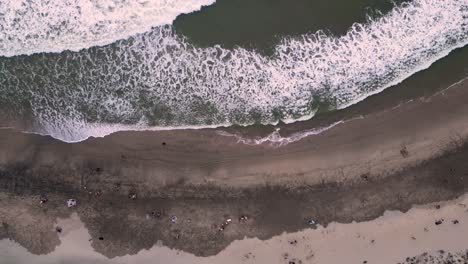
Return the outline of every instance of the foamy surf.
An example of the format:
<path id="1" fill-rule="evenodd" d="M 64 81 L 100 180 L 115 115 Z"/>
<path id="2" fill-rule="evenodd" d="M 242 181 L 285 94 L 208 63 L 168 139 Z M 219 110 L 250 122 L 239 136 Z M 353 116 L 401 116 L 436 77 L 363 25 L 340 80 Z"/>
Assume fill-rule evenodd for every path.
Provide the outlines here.
<path id="1" fill-rule="evenodd" d="M 284 39 L 276 48 L 273 56 L 268 57 L 240 48 L 229 50 L 220 47 L 200 48 L 194 46 L 182 37 L 175 34 L 169 26 L 155 27 L 150 32 L 110 45 L 69 54 L 11 58 L 0 60 L 0 78 L 7 84 L 0 86 L 0 104 L 9 105 L 20 113 L 24 111 L 22 102 L 27 101 L 38 126 L 34 132 L 48 134 L 65 141 L 74 142 L 95 136 L 121 130 L 138 130 L 155 127 L 181 128 L 188 127 L 212 127 L 236 124 L 246 125 L 256 122 L 269 124 L 284 120 L 294 121 L 314 116 L 318 103 L 325 101 L 335 108 L 346 107 L 401 81 L 427 67 L 453 50 L 468 44 L 468 0 L 416 0 L 410 3 L 398 6 L 381 18 L 371 19 L 365 24 L 354 24 L 344 36 L 330 36 L 322 32 Z"/>
<path id="2" fill-rule="evenodd" d="M 214 4 L 215 0 L 134 0 L 130 1 L 124 0 L 50 0 L 46 1 L 14 0 L 1 0 L 0 5 L 0 56 L 11 56 L 44 52 L 60 52 L 66 50 L 76 51 L 93 46 L 100 46 L 109 44 L 121 39 L 125 39 L 131 36 L 149 31 L 152 27 L 171 24 L 178 15 L 199 10 L 202 6 Z"/>
<path id="3" fill-rule="evenodd" d="M 236 138 L 237 143 L 242 143 L 248 145 L 255 145 L 268 144 L 274 147 L 279 147 L 287 145 L 298 141 L 302 139 L 313 135 L 317 135 L 334 127 L 345 122 L 346 121 L 338 121 L 327 126 L 310 129 L 294 133 L 292 135 L 285 137 L 281 136 L 279 128 L 270 134 L 264 137 L 256 138 L 248 138 L 235 134 L 220 130 L 216 132 L 219 134 L 219 135 Z"/>

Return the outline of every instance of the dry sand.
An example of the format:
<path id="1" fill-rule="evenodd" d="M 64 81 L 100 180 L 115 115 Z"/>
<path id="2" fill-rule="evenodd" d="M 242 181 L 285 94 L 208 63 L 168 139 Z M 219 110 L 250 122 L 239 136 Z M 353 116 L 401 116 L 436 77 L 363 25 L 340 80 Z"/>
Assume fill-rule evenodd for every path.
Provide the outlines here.
<path id="1" fill-rule="evenodd" d="M 362 248 L 349 251 L 336 240 L 342 234 L 354 235 L 343 230 L 333 222 L 367 221 L 380 216 L 387 209 L 407 211 L 414 204 L 423 204 L 456 198 L 468 191 L 468 147 L 466 140 L 468 133 L 468 79 L 430 98 L 418 99 L 387 111 L 376 113 L 338 125 L 327 131 L 278 148 L 267 144 L 252 146 L 238 143 L 235 138 L 220 135 L 214 129 L 147 132 L 123 132 L 74 144 L 67 144 L 49 137 L 20 133 L 11 129 L 0 130 L 0 238 L 10 238 L 36 254 L 51 253 L 60 243 L 59 235 L 52 230 L 56 217 L 66 218 L 75 211 L 92 236 L 92 249 L 107 257 L 123 256 L 151 248 L 158 241 L 173 249 L 177 249 L 200 256 L 209 256 L 235 251 L 237 241 L 224 253 L 219 253 L 234 241 L 244 237 L 259 238 L 242 242 L 261 251 L 271 251 L 277 246 L 276 238 L 266 243 L 261 242 L 285 232 L 293 233 L 308 227 L 306 223 L 311 216 L 326 227 L 330 235 L 326 239 L 340 246 L 328 247 L 328 251 L 340 247 L 351 256 L 373 258 L 367 254 L 353 254 L 365 250 L 364 245 L 373 249 L 386 234 L 375 231 L 379 237 L 373 238 L 368 234 L 360 237 L 364 244 L 351 243 Z M 297 252 L 291 249 L 291 256 L 304 259 L 309 252 L 300 247 L 308 243 L 315 248 L 321 248 L 316 239 L 298 238 Z M 236 219 L 243 214 L 249 215 L 249 222 L 237 222 L 219 233 L 219 226 L 228 218 Z M 417 254 L 397 248 L 387 259 L 394 261 L 404 255 Z M 71 211 L 63 205 L 65 200 L 71 197 L 78 198 L 79 206 Z M 154 210 L 161 211 L 161 219 L 149 222 L 144 215 Z M 429 223 L 423 215 L 407 223 L 413 229 L 415 224 Z M 466 236 L 458 231 L 452 238 L 467 246 Z M 38 204 L 39 193 L 49 196 L 49 202 L 42 206 Z M 167 219 L 176 214 L 181 221 L 173 225 Z M 279 249 L 273 251 L 279 255 L 269 254 L 278 262 L 283 251 Z M 399 221 L 387 215 L 381 223 Z M 320 255 L 331 260 L 325 247 Z M 127 197 L 134 192 L 139 198 L 132 200 Z M 413 231 L 418 245 L 421 234 Z M 456 228 L 462 228 L 467 221 L 462 221 Z M 98 241 L 98 236 L 104 236 L 106 240 Z"/>
<path id="2" fill-rule="evenodd" d="M 246 239 L 235 241 L 223 251 L 212 257 L 197 257 L 191 254 L 167 248 L 160 244 L 148 250 L 143 250 L 134 255 L 129 255 L 109 259 L 95 251 L 91 245 L 91 237 L 76 213 L 66 219 L 58 219 L 55 225 L 62 227 L 64 231 L 59 235 L 61 243 L 51 254 L 37 256 L 30 253 L 24 248 L 8 239 L 0 241 L 1 264 L 34 263 L 110 263 L 194 263 L 212 264 L 224 263 L 228 264 L 251 263 L 329 263 L 377 263 L 381 264 L 405 262 L 408 257 L 418 256 L 422 263 L 438 263 L 443 259 L 447 260 L 448 256 L 443 251 L 453 253 L 456 259 L 467 261 L 468 213 L 468 196 L 466 195 L 459 199 L 442 203 L 440 209 L 436 209 L 436 205 L 417 206 L 406 213 L 395 211 L 388 211 L 381 217 L 367 222 L 344 224 L 332 223 L 325 228 L 320 226 L 316 229 L 309 229 L 299 232 L 279 235 L 268 240 Z M 432 254 L 433 261 L 423 262 L 424 258 L 429 259 Z M 440 225 L 436 225 L 435 220 L 444 219 Z M 427 252 L 427 256 L 419 256 Z"/>

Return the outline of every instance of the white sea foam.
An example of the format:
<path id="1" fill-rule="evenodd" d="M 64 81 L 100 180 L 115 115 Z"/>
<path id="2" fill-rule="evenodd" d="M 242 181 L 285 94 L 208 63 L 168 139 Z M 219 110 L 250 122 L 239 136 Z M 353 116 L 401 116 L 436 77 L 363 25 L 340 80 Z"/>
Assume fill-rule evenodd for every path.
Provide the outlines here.
<path id="1" fill-rule="evenodd" d="M 0 80 L 2 76 L 9 85 L 0 88 L 20 98 L 26 90 L 33 114 L 42 129 L 38 132 L 49 134 L 66 141 L 78 141 L 97 134 L 99 123 L 105 124 L 105 130 L 142 129 L 157 126 L 175 127 L 228 125 L 233 123 L 248 124 L 260 119 L 262 123 L 277 122 L 279 117 L 283 120 L 294 120 L 312 116 L 316 110 L 315 104 L 319 98 L 332 102 L 339 108 L 348 106 L 403 80 L 416 72 L 426 68 L 456 48 L 465 46 L 468 42 L 468 0 L 415 0 L 397 7 L 379 19 L 371 19 L 365 24 L 354 24 L 344 36 L 330 36 L 320 32 L 283 40 L 276 48 L 273 56 L 267 57 L 241 48 L 227 50 L 220 47 L 204 48 L 195 47 L 167 27 L 158 27 L 147 33 L 135 36 L 131 41 L 116 43 L 112 46 L 99 48 L 93 51 L 86 50 L 61 57 L 45 56 L 42 60 L 30 62 L 26 58 L 18 62 L 0 62 Z M 3 101 L 14 100 L 12 95 Z"/>
<path id="2" fill-rule="evenodd" d="M 26 131 L 25 133 L 37 134 L 45 136 L 52 136 L 52 137 L 68 143 L 77 143 L 92 137 L 97 138 L 101 138 L 120 131 L 156 131 L 179 130 L 189 130 L 212 129 L 225 127 L 229 127 L 229 124 L 219 125 L 221 124 L 213 125 L 177 126 L 176 127 L 166 126 L 158 126 L 136 125 L 113 124 L 93 123 L 89 123 L 84 126 L 76 126 L 76 122 L 71 125 L 64 124 L 59 127 L 42 127 L 38 128 L 33 131 Z M 2 129 L 16 129 L 13 127 L 3 127 Z"/>
<path id="3" fill-rule="evenodd" d="M 0 56 L 10 56 L 43 52 L 59 52 L 65 50 L 71 50 L 75 51 L 92 46 L 105 45 L 130 36 L 148 31 L 155 26 L 170 24 L 179 14 L 188 13 L 198 10 L 203 6 L 213 4 L 215 0 L 0 0 Z"/>
<path id="4" fill-rule="evenodd" d="M 306 137 L 313 135 L 317 135 L 334 127 L 345 122 L 346 121 L 338 121 L 327 126 L 310 129 L 294 133 L 292 135 L 285 137 L 281 136 L 279 128 L 270 134 L 264 137 L 256 138 L 249 138 L 245 137 L 235 134 L 229 133 L 225 131 L 217 131 L 218 134 L 223 136 L 234 137 L 236 138 L 238 143 L 241 143 L 249 145 L 253 145 L 268 144 L 274 147 L 279 147 L 287 145 L 291 143 L 296 142 Z"/>

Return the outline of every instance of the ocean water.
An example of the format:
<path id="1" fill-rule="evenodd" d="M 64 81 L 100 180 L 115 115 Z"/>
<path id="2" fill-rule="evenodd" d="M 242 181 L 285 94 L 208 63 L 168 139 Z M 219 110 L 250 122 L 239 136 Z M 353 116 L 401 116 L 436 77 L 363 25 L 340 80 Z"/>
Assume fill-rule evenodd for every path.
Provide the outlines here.
<path id="1" fill-rule="evenodd" d="M 257 124 L 273 124 L 279 121 L 290 122 L 312 118 L 318 111 L 342 109 L 354 104 L 401 82 L 468 43 L 468 0 L 416 0 L 392 4 L 384 1 L 360 1 L 339 26 L 328 25 L 331 16 L 348 13 L 342 10 L 317 19 L 322 23 L 305 21 L 298 31 L 280 25 L 288 21 L 278 23 L 278 31 L 268 32 L 260 40 L 244 35 L 236 37 L 236 25 L 220 29 L 207 24 L 206 29 L 210 37 L 202 37 L 203 23 L 195 23 L 196 30 L 186 26 L 191 17 L 203 17 L 217 7 L 217 2 L 205 0 L 170 0 L 138 1 L 110 0 L 30 1 L 10 0 L 0 2 L 0 111 L 10 119 L 28 120 L 27 131 L 50 135 L 68 142 L 80 141 L 90 136 L 102 136 L 119 130 L 164 129 Z M 179 14 L 195 13 L 184 15 L 172 25 Z M 384 9 L 380 13 L 367 7 Z M 318 31 L 317 25 L 324 26 Z"/>

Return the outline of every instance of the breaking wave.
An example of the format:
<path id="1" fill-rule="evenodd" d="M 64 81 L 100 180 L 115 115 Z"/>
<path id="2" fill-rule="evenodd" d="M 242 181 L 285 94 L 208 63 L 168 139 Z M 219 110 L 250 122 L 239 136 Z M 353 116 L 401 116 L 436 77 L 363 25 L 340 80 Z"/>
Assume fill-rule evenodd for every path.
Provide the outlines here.
<path id="1" fill-rule="evenodd" d="M 323 102 L 334 108 L 344 108 L 403 80 L 414 73 L 426 68 L 456 48 L 465 46 L 468 42 L 468 0 L 416 0 L 395 7 L 387 15 L 374 19 L 369 18 L 367 24 L 354 24 L 344 36 L 332 36 L 321 32 L 306 34 L 296 38 L 286 38 L 276 47 L 273 55 L 268 57 L 255 52 L 239 48 L 228 50 L 220 47 L 202 48 L 195 47 L 182 37 L 175 34 L 170 26 L 155 27 L 150 31 L 107 46 L 66 53 L 15 57 L 0 60 L 0 104 L 7 105 L 19 113 L 28 111 L 39 125 L 35 132 L 51 135 L 65 141 L 79 141 L 91 136 L 100 135 L 99 127 L 114 128 L 107 132 L 155 127 L 179 127 L 228 125 L 233 124 L 272 123 L 282 120 L 290 121 L 312 117 Z M 95 45 L 97 40 L 92 40 L 99 35 L 90 34 L 89 40 Z M 42 35 L 37 38 L 40 43 L 50 43 L 44 39 Z M 6 45 L 13 45 L 16 39 Z"/>
<path id="2" fill-rule="evenodd" d="M 60 52 L 66 50 L 76 51 L 93 46 L 110 44 L 120 39 L 124 39 L 139 33 L 147 32 L 153 27 L 172 23 L 177 16 L 183 13 L 188 13 L 198 10 L 203 6 L 213 4 L 216 0 L 83 0 L 41 0 L 37 1 L 25 0 L 1 0 L 0 5 L 0 56 L 10 56 L 43 52 Z"/>

